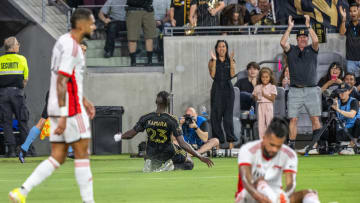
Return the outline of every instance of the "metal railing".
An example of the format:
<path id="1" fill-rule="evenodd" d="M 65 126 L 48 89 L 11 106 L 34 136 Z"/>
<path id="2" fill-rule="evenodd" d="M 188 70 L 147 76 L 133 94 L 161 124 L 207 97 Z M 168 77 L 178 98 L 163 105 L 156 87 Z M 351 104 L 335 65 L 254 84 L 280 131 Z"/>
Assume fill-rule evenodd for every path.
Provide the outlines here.
<path id="1" fill-rule="evenodd" d="M 47 0 L 42 0 L 42 10 L 41 17 L 42 23 L 46 23 L 47 15 L 46 17 L 47 2 L 48 2 L 59 9 L 65 16 L 66 14 L 66 19 L 67 29 L 69 30 L 71 29 L 71 25 L 70 20 L 72 12 L 73 11 L 71 7 L 70 7 L 62 0 L 57 0 L 57 2 L 51 2 Z"/>
<path id="2" fill-rule="evenodd" d="M 220 26 L 198 27 L 194 27 L 194 34 L 192 35 L 215 35 L 230 34 L 234 35 L 239 34 L 247 35 L 262 34 L 281 34 L 285 32 L 288 27 L 287 25 L 276 25 L 264 26 L 253 25 L 249 26 Z M 165 27 L 164 30 L 164 35 L 169 36 L 177 36 L 186 35 L 185 32 L 189 28 L 185 27 Z M 305 29 L 307 27 L 304 25 L 295 25 L 293 29 L 292 28 L 292 33 L 293 33 L 301 29 Z"/>

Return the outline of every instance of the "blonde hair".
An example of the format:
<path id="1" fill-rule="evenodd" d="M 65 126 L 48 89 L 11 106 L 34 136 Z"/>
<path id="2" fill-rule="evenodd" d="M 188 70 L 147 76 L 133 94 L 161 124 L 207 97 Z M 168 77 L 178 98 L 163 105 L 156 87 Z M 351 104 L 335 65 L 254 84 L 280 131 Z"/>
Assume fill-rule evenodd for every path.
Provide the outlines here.
<path id="1" fill-rule="evenodd" d="M 17 40 L 16 37 L 12 36 L 7 38 L 4 40 L 4 45 L 5 51 L 9 51 L 12 47 L 13 48 L 16 43 Z"/>

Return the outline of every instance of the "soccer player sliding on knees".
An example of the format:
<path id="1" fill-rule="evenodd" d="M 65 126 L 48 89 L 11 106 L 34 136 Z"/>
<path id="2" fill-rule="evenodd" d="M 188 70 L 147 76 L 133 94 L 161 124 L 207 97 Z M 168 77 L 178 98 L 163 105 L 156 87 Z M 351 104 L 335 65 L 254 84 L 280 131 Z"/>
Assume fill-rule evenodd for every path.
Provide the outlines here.
<path id="1" fill-rule="evenodd" d="M 165 91 L 162 91 L 157 94 L 156 101 L 157 108 L 156 111 L 145 115 L 141 117 L 133 129 L 129 130 L 123 134 L 119 133 L 114 136 L 115 141 L 119 141 L 122 139 L 131 139 L 139 133 L 145 130 L 148 136 L 148 140 L 147 142 L 145 163 L 143 171 L 146 172 L 157 172 L 174 170 L 174 166 L 171 159 L 175 154 L 175 149 L 171 140 L 172 135 L 175 137 L 181 148 L 199 159 L 210 167 L 214 165 L 212 161 L 209 158 L 202 156 L 198 153 L 188 144 L 184 140 L 181 129 L 176 118 L 166 112 L 170 104 L 169 93 Z"/>

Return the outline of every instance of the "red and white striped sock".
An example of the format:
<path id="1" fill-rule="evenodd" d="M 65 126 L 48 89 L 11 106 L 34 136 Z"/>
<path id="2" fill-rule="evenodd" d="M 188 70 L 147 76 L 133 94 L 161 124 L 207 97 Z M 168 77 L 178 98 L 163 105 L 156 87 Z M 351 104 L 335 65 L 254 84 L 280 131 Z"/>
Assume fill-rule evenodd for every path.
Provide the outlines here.
<path id="1" fill-rule="evenodd" d="M 40 163 L 30 176 L 28 178 L 22 186 L 22 187 L 20 191 L 23 195 L 27 195 L 27 193 L 31 191 L 33 187 L 37 186 L 38 185 L 42 182 L 54 172 L 56 168 L 58 168 L 60 165 L 54 158 L 50 156 L 49 158 Z"/>
<path id="2" fill-rule="evenodd" d="M 88 159 L 75 159 L 74 163 L 75 165 L 75 176 L 80 189 L 80 191 L 83 202 L 90 203 L 94 202 L 93 191 L 93 184 L 92 175 L 90 167 L 90 160 Z"/>

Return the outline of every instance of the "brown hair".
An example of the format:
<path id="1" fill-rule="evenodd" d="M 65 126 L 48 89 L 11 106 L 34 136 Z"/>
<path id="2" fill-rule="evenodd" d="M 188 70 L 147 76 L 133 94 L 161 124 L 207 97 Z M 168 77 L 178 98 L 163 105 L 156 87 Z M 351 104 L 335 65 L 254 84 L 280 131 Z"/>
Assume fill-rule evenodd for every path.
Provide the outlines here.
<path id="1" fill-rule="evenodd" d="M 252 67 L 256 69 L 260 70 L 260 65 L 259 67 L 258 63 L 255 62 L 251 62 L 247 64 L 247 68 L 246 69 L 248 70 Z"/>
<path id="2" fill-rule="evenodd" d="M 281 75 L 278 82 L 278 86 L 282 86 L 282 82 L 285 77 L 285 73 L 286 69 L 288 69 L 289 68 L 287 64 L 286 63 L 281 73 Z"/>
<path id="3" fill-rule="evenodd" d="M 261 78 L 262 74 L 267 73 L 269 74 L 270 78 L 270 79 L 269 83 L 275 85 L 276 83 L 275 77 L 273 71 L 268 67 L 262 67 L 260 71 L 258 77 L 257 82 L 258 86 L 260 84 L 262 84 Z"/>

